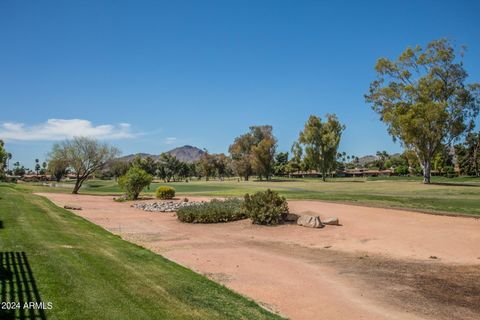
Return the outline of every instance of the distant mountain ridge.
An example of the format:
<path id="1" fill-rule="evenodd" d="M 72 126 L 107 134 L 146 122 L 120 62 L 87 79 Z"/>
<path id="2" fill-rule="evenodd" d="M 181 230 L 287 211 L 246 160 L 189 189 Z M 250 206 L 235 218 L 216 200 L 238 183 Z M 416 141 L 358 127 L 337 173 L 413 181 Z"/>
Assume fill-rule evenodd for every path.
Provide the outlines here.
<path id="1" fill-rule="evenodd" d="M 358 164 L 362 166 L 363 166 L 374 161 L 379 159 L 379 157 L 375 155 L 364 155 L 366 156 L 359 157 Z M 390 157 L 397 157 L 401 155 L 400 153 L 393 153 L 395 154 L 390 154 Z"/>
<path id="2" fill-rule="evenodd" d="M 366 164 L 374 161 L 378 159 L 378 157 L 374 155 L 365 155 L 367 156 L 362 156 L 358 158 L 358 164 L 362 166 L 366 165 Z"/>
<path id="3" fill-rule="evenodd" d="M 196 147 L 188 145 L 183 146 L 164 152 L 176 157 L 180 161 L 188 163 L 192 163 L 200 159 L 200 158 L 204 153 L 204 151 Z M 156 155 L 145 153 L 136 153 L 138 154 L 133 154 L 127 155 L 119 158 L 117 160 L 131 162 L 135 157 L 139 156 L 142 158 L 150 157 L 157 161 L 161 155 Z"/>
<path id="4" fill-rule="evenodd" d="M 205 152 L 199 148 L 188 145 L 184 145 L 186 146 L 176 148 L 166 152 L 174 156 L 179 160 L 183 162 L 190 163 L 194 162 L 200 159 L 201 157 Z"/>
<path id="5" fill-rule="evenodd" d="M 200 159 L 205 152 L 202 150 L 196 147 L 188 145 L 183 146 L 175 148 L 171 150 L 164 152 L 170 154 L 175 157 L 182 162 L 191 163 L 195 162 Z M 142 158 L 150 157 L 157 161 L 161 155 L 157 155 L 145 153 L 137 153 L 120 157 L 116 160 L 131 162 L 135 157 L 139 156 Z M 363 166 L 374 161 L 379 158 L 375 155 L 367 155 L 359 157 L 358 165 Z M 395 153 L 390 156 L 396 156 L 400 155 L 399 153 Z"/>

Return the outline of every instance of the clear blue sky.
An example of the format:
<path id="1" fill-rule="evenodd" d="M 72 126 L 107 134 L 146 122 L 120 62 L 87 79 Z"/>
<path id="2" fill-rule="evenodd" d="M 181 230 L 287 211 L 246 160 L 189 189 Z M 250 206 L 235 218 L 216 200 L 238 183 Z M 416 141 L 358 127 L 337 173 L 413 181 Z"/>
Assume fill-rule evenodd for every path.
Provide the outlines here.
<path id="1" fill-rule="evenodd" d="M 395 57 L 409 45 L 424 44 L 434 39 L 448 37 L 459 45 L 466 44 L 469 49 L 464 60 L 471 82 L 480 82 L 480 1 L 278 1 L 12 1 L 2 0 L 0 6 L 0 137 L 6 140 L 8 150 L 14 154 L 14 158 L 32 168 L 34 158 L 44 159 L 53 142 L 71 134 L 96 136 L 120 147 L 124 154 L 139 152 L 158 153 L 187 143 L 213 152 L 226 152 L 234 137 L 245 132 L 250 125 L 272 124 L 279 143 L 279 150 L 288 150 L 310 114 L 336 113 L 347 127 L 340 150 L 357 155 L 372 154 L 377 150 L 400 151 L 363 98 L 374 75 L 373 65 L 378 57 Z"/>

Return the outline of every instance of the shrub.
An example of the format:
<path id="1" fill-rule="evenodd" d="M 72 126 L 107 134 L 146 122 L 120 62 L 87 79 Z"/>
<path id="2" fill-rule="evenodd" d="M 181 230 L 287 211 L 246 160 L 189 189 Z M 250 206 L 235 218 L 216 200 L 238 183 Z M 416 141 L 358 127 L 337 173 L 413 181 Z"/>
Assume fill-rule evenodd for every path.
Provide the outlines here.
<path id="1" fill-rule="evenodd" d="M 244 208 L 248 216 L 252 219 L 252 224 L 273 225 L 283 223 L 288 213 L 288 205 L 285 198 L 281 196 L 276 192 L 269 189 L 263 192 L 258 192 L 252 195 L 246 194 L 244 198 Z"/>
<path id="2" fill-rule="evenodd" d="M 409 167 L 405 165 L 401 165 L 399 166 L 394 169 L 394 173 L 397 175 L 405 175 L 409 174 Z"/>
<path id="3" fill-rule="evenodd" d="M 161 186 L 157 188 L 156 193 L 156 197 L 159 199 L 165 200 L 169 199 L 173 199 L 175 195 L 175 190 L 173 187 L 165 186 Z"/>
<path id="4" fill-rule="evenodd" d="M 153 177 L 146 172 L 140 168 L 133 166 L 128 170 L 126 174 L 122 176 L 118 179 L 118 183 L 122 190 L 124 190 L 126 194 L 126 198 L 130 200 L 134 200 L 138 199 L 139 194 L 145 187 L 149 186 L 152 181 Z"/>
<path id="5" fill-rule="evenodd" d="M 190 223 L 215 223 L 233 221 L 244 219 L 247 217 L 242 205 L 243 201 L 239 199 L 232 199 L 222 200 L 214 199 L 210 202 L 202 203 L 198 204 L 194 204 L 180 208 L 177 212 L 177 216 L 180 221 Z"/>

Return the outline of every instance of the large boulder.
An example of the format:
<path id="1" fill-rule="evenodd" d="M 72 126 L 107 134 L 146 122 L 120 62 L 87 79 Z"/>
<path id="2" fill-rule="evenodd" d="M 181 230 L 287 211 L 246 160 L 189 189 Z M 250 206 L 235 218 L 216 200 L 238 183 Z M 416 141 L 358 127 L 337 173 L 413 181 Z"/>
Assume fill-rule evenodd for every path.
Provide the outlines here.
<path id="1" fill-rule="evenodd" d="M 301 215 L 297 220 L 297 224 L 301 226 L 308 227 L 316 228 L 320 228 L 324 227 L 319 217 L 317 216 L 305 215 Z"/>
<path id="2" fill-rule="evenodd" d="M 321 222 L 325 225 L 338 225 L 336 226 L 340 225 L 339 223 L 339 219 L 336 217 L 328 217 L 326 218 L 321 220 Z"/>

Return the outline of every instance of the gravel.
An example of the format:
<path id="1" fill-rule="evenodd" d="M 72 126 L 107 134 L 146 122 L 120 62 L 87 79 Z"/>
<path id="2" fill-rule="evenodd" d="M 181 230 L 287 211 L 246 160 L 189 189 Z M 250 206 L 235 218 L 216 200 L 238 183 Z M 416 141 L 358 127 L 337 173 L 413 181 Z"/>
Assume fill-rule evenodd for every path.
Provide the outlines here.
<path id="1" fill-rule="evenodd" d="M 174 212 L 183 207 L 201 204 L 202 203 L 204 203 L 204 201 L 200 202 L 191 201 L 187 202 L 171 201 L 160 201 L 162 202 L 144 203 L 136 203 L 131 205 L 131 207 L 141 209 L 145 211 L 154 212 Z"/>

